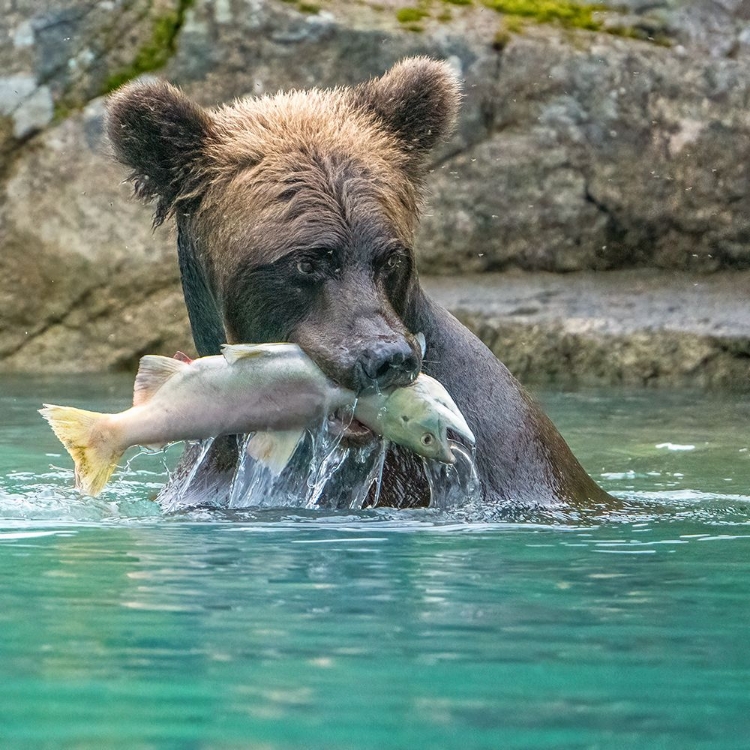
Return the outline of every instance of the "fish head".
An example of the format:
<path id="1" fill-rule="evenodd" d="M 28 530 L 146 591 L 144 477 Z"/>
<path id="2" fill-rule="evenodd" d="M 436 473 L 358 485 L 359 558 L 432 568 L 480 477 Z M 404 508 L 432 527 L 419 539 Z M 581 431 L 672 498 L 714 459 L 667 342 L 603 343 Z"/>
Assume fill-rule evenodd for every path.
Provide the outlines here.
<path id="1" fill-rule="evenodd" d="M 451 464 L 455 462 L 455 458 L 452 452 L 447 434 L 447 426 L 438 412 L 421 409 L 416 414 L 414 408 L 407 411 L 400 411 L 388 419 L 388 423 L 384 430 L 384 435 L 389 439 L 423 457 Z"/>
<path id="2" fill-rule="evenodd" d="M 424 403 L 429 404 L 431 411 L 440 416 L 445 428 L 454 432 L 467 443 L 472 446 L 476 443 L 475 436 L 466 421 L 462 413 L 444 386 L 437 380 L 425 374 L 420 374 L 411 387 L 413 391 Z"/>
<path id="3" fill-rule="evenodd" d="M 383 435 L 394 442 L 407 448 L 424 457 L 451 464 L 455 462 L 448 434 L 449 428 L 471 445 L 475 442 L 474 436 L 457 407 L 442 385 L 425 375 L 420 375 L 412 385 L 394 390 L 388 397 L 383 408 L 380 420 Z"/>

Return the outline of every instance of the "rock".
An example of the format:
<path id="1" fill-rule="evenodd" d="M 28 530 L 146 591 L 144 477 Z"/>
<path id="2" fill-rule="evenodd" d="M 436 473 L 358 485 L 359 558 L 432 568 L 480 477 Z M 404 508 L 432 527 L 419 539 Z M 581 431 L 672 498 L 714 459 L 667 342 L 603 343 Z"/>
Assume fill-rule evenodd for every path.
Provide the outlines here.
<path id="1" fill-rule="evenodd" d="M 153 349 L 187 347 L 190 340 L 184 307 L 180 298 L 174 236 L 165 228 L 155 235 L 151 230 L 150 210 L 129 199 L 130 188 L 122 183 L 123 171 L 109 156 L 103 137 L 103 103 L 101 99 L 38 138 L 33 149 L 17 162 L 10 179 L 6 182 L 0 213 L 0 364 L 4 370 L 74 371 L 131 368 L 140 353 Z"/>
<path id="2" fill-rule="evenodd" d="M 12 134 L 15 139 L 22 139 L 33 132 L 47 126 L 52 120 L 54 106 L 49 88 L 45 86 L 38 86 L 36 80 L 31 76 L 22 74 L 0 77 L 0 115 L 10 118 L 13 124 Z"/>
<path id="3" fill-rule="evenodd" d="M 750 272 L 724 272 L 711 275 L 636 270 L 558 275 L 544 273 L 486 274 L 449 279 L 435 278 L 423 280 L 428 292 L 478 335 L 524 384 L 536 385 L 577 386 L 702 387 L 750 391 Z"/>
<path id="4" fill-rule="evenodd" d="M 451 60 L 465 79 L 466 99 L 457 136 L 439 153 L 428 186 L 430 202 L 418 244 L 421 266 L 429 273 L 496 270 L 512 267 L 558 271 L 646 266 L 711 270 L 725 267 L 750 268 L 750 247 L 744 239 L 750 230 L 750 134 L 744 101 L 750 93 L 750 61 L 683 57 L 672 48 L 601 33 L 561 30 L 550 25 L 528 24 L 499 49 L 493 40 L 502 17 L 485 7 L 455 9 L 450 25 L 427 19 L 423 34 L 399 31 L 390 11 L 330 2 L 323 18 L 298 12 L 287 3 L 258 2 L 250 15 L 200 2 L 188 13 L 177 53 L 164 72 L 206 105 L 247 94 L 269 93 L 284 88 L 352 83 L 377 74 L 406 54 L 427 54 Z M 670 19 L 683 10 L 664 4 L 661 17 Z M 635 3 L 631 9 L 644 20 L 647 6 Z M 676 39 L 703 49 L 686 33 Z M 692 6 L 700 16 L 707 3 L 695 1 Z M 628 19 L 615 13 L 609 20 Z"/>
<path id="5" fill-rule="evenodd" d="M 4 75 L 0 80 L 0 115 L 12 116 L 13 128 L 0 130 L 0 170 L 24 140 L 50 123 L 56 115 L 59 119 L 110 89 L 117 82 L 164 63 L 173 50 L 169 31 L 177 31 L 184 15 L 186 0 L 134 0 L 127 2 L 90 2 L 86 0 L 29 0 L 23 3 L 6 3 L 0 18 L 0 66 Z"/>
<path id="6" fill-rule="evenodd" d="M 604 22 L 605 27 L 642 30 L 652 38 L 688 49 L 695 55 L 716 57 L 744 57 L 750 52 L 745 37 L 750 24 L 750 3 L 746 0 L 605 0 L 605 4 L 614 9 L 625 9 L 628 15 L 610 15 Z"/>
<path id="7" fill-rule="evenodd" d="M 298 3 L 275 0 L 195 0 L 135 0 L 126 4 L 29 0 L 0 14 L 0 367 L 9 370 L 130 368 L 142 351 L 189 347 L 185 315 L 180 304 L 173 235 L 166 229 L 151 233 L 149 210 L 130 200 L 124 170 L 110 161 L 102 137 L 102 92 L 113 82 L 167 60 L 160 72 L 205 105 L 280 89 L 355 83 L 380 73 L 405 55 L 426 54 L 447 59 L 465 80 L 465 100 L 456 136 L 436 154 L 426 186 L 429 199 L 417 244 L 420 268 L 431 275 L 519 269 L 569 272 L 644 267 L 696 271 L 750 268 L 750 59 L 743 46 L 750 37 L 750 14 L 746 0 L 626 1 L 627 13 L 597 13 L 604 28 L 664 34 L 663 44 L 526 21 L 520 34 L 509 31 L 505 18 L 481 4 L 450 7 L 451 21 L 439 21 L 438 6 L 411 31 L 395 19 L 398 5 L 322 0 L 320 13 L 303 13 Z M 583 331 L 544 323 L 537 338 L 513 316 L 492 321 L 475 308 L 465 317 L 503 350 L 519 331 L 544 356 L 526 351 L 513 366 L 526 378 L 540 361 L 559 359 L 562 339 L 579 345 Z M 670 361 L 662 370 L 675 373 L 679 357 L 697 369 L 674 380 L 728 382 L 715 363 L 730 355 L 695 356 L 697 338 L 689 333 L 684 348 L 671 333 L 659 354 Z M 621 369 L 635 382 L 631 359 L 646 373 L 639 329 L 621 335 Z M 576 364 L 576 373 L 588 367 L 603 383 L 618 379 L 602 347 Z M 664 310 L 650 307 L 658 326 Z M 713 10 L 712 23 L 697 23 Z M 566 380 L 563 367 L 553 376 Z"/>
<path id="8" fill-rule="evenodd" d="M 573 46 L 544 31 L 515 38 L 503 49 L 493 127 L 488 136 L 439 166 L 431 179 L 432 208 L 422 225 L 421 259 L 427 271 L 498 270 L 512 266 L 557 271 L 645 266 L 709 270 L 750 267 L 750 131 L 743 101 L 750 93 L 750 64 L 733 61 L 682 60 L 669 49 L 602 35 L 588 35 Z"/>
<path id="9" fill-rule="evenodd" d="M 54 105 L 50 91 L 46 85 L 36 87 L 32 94 L 25 99 L 12 115 L 14 125 L 13 134 L 16 139 L 22 139 L 34 132 L 43 128 L 52 121 L 54 112 Z"/>

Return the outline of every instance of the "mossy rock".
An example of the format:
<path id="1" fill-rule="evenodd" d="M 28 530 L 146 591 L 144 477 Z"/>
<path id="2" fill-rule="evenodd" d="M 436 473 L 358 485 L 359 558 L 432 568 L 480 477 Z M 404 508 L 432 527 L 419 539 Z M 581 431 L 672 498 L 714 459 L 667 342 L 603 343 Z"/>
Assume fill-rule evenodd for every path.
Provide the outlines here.
<path id="1" fill-rule="evenodd" d="M 407 7 L 399 9 L 396 13 L 396 19 L 402 24 L 417 24 L 430 14 L 428 11 L 419 7 Z"/>
<path id="2" fill-rule="evenodd" d="M 564 26 L 594 31 L 602 29 L 602 23 L 593 16 L 596 11 L 606 10 L 606 6 L 591 4 L 581 4 L 564 0 L 482 0 L 486 6 L 507 15 L 524 17 L 539 23 L 559 23 Z"/>
<path id="3" fill-rule="evenodd" d="M 105 82 L 101 93 L 106 94 L 118 88 L 128 81 L 138 76 L 158 69 L 164 66 L 176 51 L 176 40 L 179 32 L 184 22 L 186 12 L 192 5 L 195 0 L 180 0 L 178 7 L 174 10 L 159 17 L 155 20 L 151 37 L 138 51 L 130 65 L 110 75 Z"/>

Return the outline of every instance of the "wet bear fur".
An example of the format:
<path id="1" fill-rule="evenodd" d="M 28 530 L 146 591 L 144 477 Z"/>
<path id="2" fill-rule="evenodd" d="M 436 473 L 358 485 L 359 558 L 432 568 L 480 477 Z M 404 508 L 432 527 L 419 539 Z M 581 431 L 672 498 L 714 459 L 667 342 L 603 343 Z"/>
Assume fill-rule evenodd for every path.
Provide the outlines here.
<path id="1" fill-rule="evenodd" d="M 477 438 L 477 467 L 486 500 L 512 504 L 595 506 L 610 499 L 585 472 L 551 422 L 497 358 L 465 327 L 420 288 L 413 248 L 422 197 L 422 186 L 431 149 L 453 129 L 460 100 L 459 82 L 447 64 L 425 58 L 404 59 L 383 76 L 356 87 L 291 92 L 245 99 L 214 109 L 202 108 L 166 82 L 134 82 L 113 93 L 108 102 L 108 134 L 117 158 L 129 168 L 137 196 L 156 203 L 155 225 L 173 216 L 178 228 L 178 251 L 183 290 L 198 354 L 217 354 L 222 342 L 297 342 L 333 380 L 355 390 L 406 384 L 421 370 L 441 381 L 460 407 Z M 380 504 L 399 507 L 426 506 L 430 495 L 420 460 L 402 449 L 390 450 L 386 462 Z M 218 441 L 197 485 L 204 498 L 220 505 L 227 492 L 237 455 L 232 438 Z M 414 334 L 424 332 L 427 344 L 424 362 Z M 181 469 L 185 474 L 196 456 L 188 450 Z"/>

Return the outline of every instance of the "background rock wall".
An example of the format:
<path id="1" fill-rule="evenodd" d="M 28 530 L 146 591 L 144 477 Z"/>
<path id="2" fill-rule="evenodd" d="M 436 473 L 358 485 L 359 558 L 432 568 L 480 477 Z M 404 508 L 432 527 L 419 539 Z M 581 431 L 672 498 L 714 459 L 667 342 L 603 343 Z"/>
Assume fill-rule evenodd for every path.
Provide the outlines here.
<path id="1" fill-rule="evenodd" d="M 446 2 L 283 2 L 279 0 L 0 0 L 0 329 L 0 367 L 7 370 L 131 368 L 142 353 L 189 345 L 170 229 L 150 230 L 150 211 L 130 200 L 122 169 L 110 161 L 102 136 L 103 94 L 126 79 L 151 70 L 175 82 L 204 105 L 285 88 L 355 83 L 380 73 L 405 55 L 426 54 L 448 59 L 465 80 L 465 100 L 458 133 L 435 157 L 418 248 L 423 273 L 448 274 L 512 269 L 570 271 L 647 267 L 707 271 L 750 268 L 750 8 L 749 0 L 628 1 L 625 11 L 599 12 L 562 2 L 559 8 L 584 8 L 573 20 L 502 14 L 478 0 L 465 5 Z"/>

